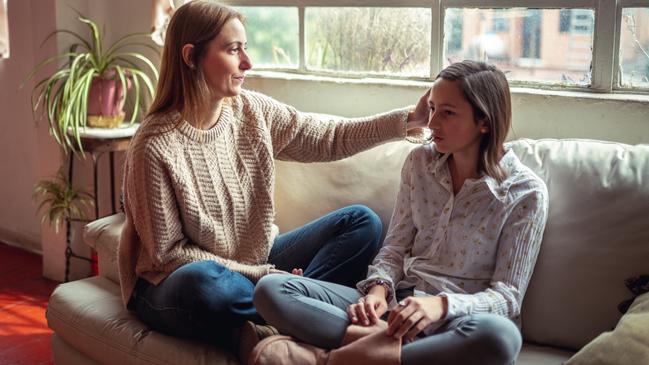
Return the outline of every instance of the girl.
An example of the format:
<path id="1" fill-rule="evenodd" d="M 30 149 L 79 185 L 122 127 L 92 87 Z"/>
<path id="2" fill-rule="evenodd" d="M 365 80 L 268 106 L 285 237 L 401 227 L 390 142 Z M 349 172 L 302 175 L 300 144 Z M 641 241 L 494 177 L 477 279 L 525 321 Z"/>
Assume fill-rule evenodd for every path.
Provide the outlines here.
<path id="1" fill-rule="evenodd" d="M 521 305 L 538 253 L 547 216 L 547 190 L 544 182 L 518 160 L 512 151 L 505 150 L 503 144 L 511 123 L 511 106 L 509 88 L 504 74 L 494 67 L 480 62 L 465 61 L 448 66 L 438 75 L 431 90 L 419 101 L 416 111 L 428 110 L 432 143 L 413 149 L 403 166 L 401 183 L 387 236 L 365 279 L 357 283 L 357 290 L 312 279 L 277 275 L 262 279 L 255 290 L 254 302 L 262 316 L 280 331 L 319 348 L 337 349 L 351 330 L 359 325 L 403 341 L 402 349 L 392 356 L 392 362 L 383 353 L 378 360 L 383 363 L 395 363 L 400 358 L 403 364 L 506 364 L 515 362 L 522 340 L 517 326 Z M 257 344 L 251 360 L 260 363 L 276 363 L 278 349 L 310 350 L 319 361 L 343 349 L 328 353 L 275 335 Z M 369 359 L 376 350 L 367 344 L 352 350 L 362 352 Z"/>
<path id="2" fill-rule="evenodd" d="M 409 112 L 407 108 L 371 117 L 349 120 L 320 120 L 258 93 L 242 90 L 245 74 L 253 65 L 246 51 L 246 35 L 241 13 L 208 1 L 192 1 L 177 9 L 168 26 L 155 99 L 146 117 L 133 140 L 127 155 L 123 187 L 126 219 L 119 245 L 119 273 L 124 304 L 151 328 L 170 335 L 224 341 L 247 320 L 261 322 L 251 300 L 255 282 L 269 273 L 291 271 L 296 274 L 351 286 L 363 276 L 366 267 L 378 248 L 382 225 L 375 213 L 362 205 L 340 209 L 291 232 L 278 236 L 274 222 L 274 158 L 307 162 L 341 159 L 386 141 L 405 137 Z M 409 127 L 421 127 L 426 124 L 411 118 Z"/>

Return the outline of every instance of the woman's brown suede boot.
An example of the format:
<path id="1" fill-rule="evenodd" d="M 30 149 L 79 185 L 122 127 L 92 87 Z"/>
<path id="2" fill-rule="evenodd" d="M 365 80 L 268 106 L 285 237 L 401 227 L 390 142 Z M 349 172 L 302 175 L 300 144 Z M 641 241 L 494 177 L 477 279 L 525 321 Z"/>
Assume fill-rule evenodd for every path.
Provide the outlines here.
<path id="1" fill-rule="evenodd" d="M 292 337 L 279 335 L 266 338 L 257 344 L 248 358 L 248 365 L 327 365 L 328 351 L 296 340 Z"/>

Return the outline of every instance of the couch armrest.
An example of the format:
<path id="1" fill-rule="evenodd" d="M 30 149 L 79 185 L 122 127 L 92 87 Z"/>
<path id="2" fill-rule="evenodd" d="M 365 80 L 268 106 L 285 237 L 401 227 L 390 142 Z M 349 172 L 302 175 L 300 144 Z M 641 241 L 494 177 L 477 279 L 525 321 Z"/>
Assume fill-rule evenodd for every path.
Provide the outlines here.
<path id="1" fill-rule="evenodd" d="M 85 243 L 96 250 L 98 255 L 99 275 L 107 278 L 116 283 L 119 283 L 117 263 L 117 248 L 121 232 L 125 217 L 123 213 L 119 213 L 111 216 L 104 217 L 89 223 L 84 228 L 83 235 L 83 239 Z"/>

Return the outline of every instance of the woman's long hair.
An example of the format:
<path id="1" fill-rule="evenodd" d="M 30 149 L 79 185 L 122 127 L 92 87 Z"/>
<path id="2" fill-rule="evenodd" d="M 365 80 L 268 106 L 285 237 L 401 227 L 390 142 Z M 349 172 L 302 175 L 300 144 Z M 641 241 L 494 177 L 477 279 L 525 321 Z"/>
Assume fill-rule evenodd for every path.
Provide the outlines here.
<path id="1" fill-rule="evenodd" d="M 509 86 L 505 74 L 494 66 L 481 62 L 467 60 L 452 64 L 440 72 L 436 79 L 441 78 L 450 81 L 459 81 L 460 89 L 473 109 L 475 122 L 484 121 L 489 130 L 481 137 L 479 150 L 478 171 L 483 172 L 501 182 L 506 178 L 506 174 L 499 164 L 499 160 L 504 153 L 503 144 L 511 126 L 511 99 Z"/>
<path id="2" fill-rule="evenodd" d="M 216 37 L 227 22 L 232 19 L 238 19 L 243 22 L 243 16 L 233 9 L 212 2 L 202 1 L 192 1 L 176 9 L 167 28 L 160 69 L 160 74 L 155 97 L 149 110 L 147 116 L 165 114 L 171 112 L 178 112 L 184 119 L 199 122 L 198 117 L 200 112 L 211 100 L 211 93 L 200 62 L 205 56 L 208 43 Z M 190 67 L 183 61 L 182 47 L 187 44 L 194 45 Z"/>

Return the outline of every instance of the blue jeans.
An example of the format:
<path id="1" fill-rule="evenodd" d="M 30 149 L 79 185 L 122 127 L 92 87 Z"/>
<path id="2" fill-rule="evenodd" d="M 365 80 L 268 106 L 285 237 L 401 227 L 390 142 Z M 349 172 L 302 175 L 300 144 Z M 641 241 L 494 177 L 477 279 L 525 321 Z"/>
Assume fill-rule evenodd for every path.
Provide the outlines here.
<path id="1" fill-rule="evenodd" d="M 144 323 L 156 331 L 175 336 L 227 343 L 230 338 L 231 330 L 240 326 L 245 321 L 264 322 L 252 303 L 254 284 L 249 279 L 213 261 L 201 261 L 183 265 L 156 286 L 140 278 L 128 305 Z M 364 277 L 368 266 L 378 250 L 383 226 L 378 216 L 369 208 L 358 204 L 337 210 L 294 230 L 277 236 L 267 260 L 281 270 L 289 271 L 294 268 L 302 268 L 306 277 L 352 286 Z"/>
<path id="2" fill-rule="evenodd" d="M 286 275 L 272 275 L 261 278 L 254 292 L 254 303 L 267 322 L 277 328 L 280 333 L 290 335 L 302 341 L 324 348 L 332 349 L 339 347 L 350 323 L 346 310 L 349 305 L 357 302 L 360 297 L 359 292 L 352 288 L 312 279 Z M 444 322 L 436 331 L 428 336 L 422 334 L 413 342 L 403 345 L 401 352 L 401 365 L 443 364 L 470 364 L 495 365 L 514 364 L 522 345 L 522 338 L 518 329 L 510 319 L 493 314 L 487 313 L 461 316 Z"/>

